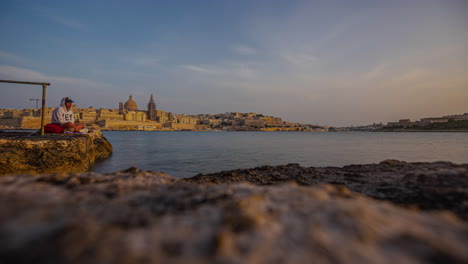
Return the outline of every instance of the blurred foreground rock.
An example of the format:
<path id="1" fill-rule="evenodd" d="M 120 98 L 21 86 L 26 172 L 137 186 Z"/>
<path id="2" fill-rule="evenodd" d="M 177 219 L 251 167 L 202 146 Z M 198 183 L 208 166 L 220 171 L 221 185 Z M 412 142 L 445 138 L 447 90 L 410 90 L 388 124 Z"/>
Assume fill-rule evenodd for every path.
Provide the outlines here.
<path id="1" fill-rule="evenodd" d="M 307 185 L 274 180 L 278 184 L 261 186 L 245 183 L 221 184 L 201 184 L 178 179 L 161 173 L 140 171 L 134 167 L 124 171 L 108 174 L 91 173 L 38 175 L 34 176 L 10 175 L 0 177 L 0 263 L 269 263 L 468 263 L 468 223 L 448 211 L 429 212 L 400 207 L 388 202 L 375 200 L 353 192 L 343 185 L 324 184 L 319 181 Z M 272 179 L 279 179 L 282 169 L 278 168 L 278 175 L 271 169 Z M 302 170 L 294 164 L 283 168 L 293 167 Z M 407 176 L 407 180 L 419 178 Z"/>
<path id="2" fill-rule="evenodd" d="M 42 136 L 37 133 L 19 132 L 6 132 L 0 133 L 0 175 L 24 173 L 30 173 L 34 174 L 60 172 L 85 172 L 96 160 L 105 158 L 112 153 L 112 146 L 99 130 L 92 130 L 87 134 L 47 134 Z"/>

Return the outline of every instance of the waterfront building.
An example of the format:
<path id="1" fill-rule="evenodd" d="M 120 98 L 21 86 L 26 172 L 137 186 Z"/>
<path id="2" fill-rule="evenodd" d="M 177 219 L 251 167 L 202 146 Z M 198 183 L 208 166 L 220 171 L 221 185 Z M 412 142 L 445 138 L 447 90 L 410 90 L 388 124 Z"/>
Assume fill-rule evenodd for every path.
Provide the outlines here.
<path id="1" fill-rule="evenodd" d="M 446 123 L 450 120 L 447 118 L 424 118 L 420 120 L 419 125 L 423 126 L 427 126 L 436 123 Z"/>
<path id="2" fill-rule="evenodd" d="M 459 121 L 460 120 L 468 120 L 468 113 L 463 113 L 465 114 L 453 115 L 443 116 L 442 118 L 457 120 Z"/>
<path id="3" fill-rule="evenodd" d="M 261 128 L 265 127 L 265 123 L 267 123 L 263 120 L 249 119 L 244 119 L 242 123 L 241 121 L 241 125 L 248 126 L 252 127 Z"/>
<path id="4" fill-rule="evenodd" d="M 266 126 L 281 127 L 283 126 L 283 123 L 282 118 L 273 117 L 267 116 L 263 117 L 260 117 L 260 121 L 261 120 L 265 121 L 265 124 Z"/>
<path id="5" fill-rule="evenodd" d="M 174 123 L 187 124 L 196 125 L 198 123 L 198 119 L 193 117 L 188 116 L 183 114 L 179 115 L 175 115 L 174 122 Z"/>
<path id="6" fill-rule="evenodd" d="M 124 114 L 124 120 L 131 121 L 147 121 L 147 113 L 143 111 L 126 111 Z"/>
<path id="7" fill-rule="evenodd" d="M 120 113 L 120 111 L 116 109 L 106 109 L 100 108 L 102 109 L 97 110 L 97 119 L 100 120 L 124 120 L 124 115 Z"/>
<path id="8" fill-rule="evenodd" d="M 219 127 L 221 125 L 222 121 L 223 120 L 217 119 L 205 119 L 200 121 L 200 123 L 203 125 L 205 125 L 213 127 Z"/>
<path id="9" fill-rule="evenodd" d="M 156 113 L 157 119 L 159 122 L 160 123 L 164 123 L 169 122 L 173 120 L 173 116 L 172 113 L 163 111 L 161 110 L 156 110 Z"/>
<path id="10" fill-rule="evenodd" d="M 92 106 L 88 108 L 82 108 L 78 109 L 79 115 L 79 119 L 80 123 L 87 124 L 92 124 L 96 122 L 98 116 L 96 110 Z"/>

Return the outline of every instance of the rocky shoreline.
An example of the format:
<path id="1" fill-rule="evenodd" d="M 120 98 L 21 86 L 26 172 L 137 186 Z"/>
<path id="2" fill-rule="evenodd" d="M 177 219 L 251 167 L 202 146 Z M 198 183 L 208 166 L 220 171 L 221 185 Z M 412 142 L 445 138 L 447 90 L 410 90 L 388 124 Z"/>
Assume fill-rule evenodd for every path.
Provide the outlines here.
<path id="1" fill-rule="evenodd" d="M 95 129 L 86 134 L 47 134 L 43 136 L 36 132 L 4 132 L 0 133 L 0 175 L 24 173 L 36 174 L 60 172 L 86 172 L 93 163 L 97 160 L 107 158 L 112 152 L 112 146 L 99 129 Z"/>
<path id="2" fill-rule="evenodd" d="M 340 167 L 303 167 L 296 164 L 290 164 L 282 166 L 267 166 L 251 169 L 234 170 L 204 175 L 200 175 L 184 180 L 189 182 L 202 183 L 229 184 L 246 182 L 258 185 L 270 185 L 291 182 L 304 186 L 309 186 L 324 183 L 344 186 L 352 191 L 375 199 L 389 201 L 395 204 L 427 210 L 449 210 L 468 221 L 468 164 L 459 165 L 448 162 L 437 162 L 429 163 L 421 162 L 411 163 L 395 160 L 387 160 L 376 164 L 354 165 Z"/>
<path id="3" fill-rule="evenodd" d="M 295 164 L 273 167 L 268 166 L 244 170 L 227 171 L 184 179 L 178 179 L 162 173 L 141 171 L 135 168 L 107 174 L 89 172 L 34 175 L 9 175 L 0 177 L 0 262 L 7 263 L 311 263 L 468 263 L 468 224 L 466 216 L 468 204 L 468 166 L 442 162 L 432 163 L 411 163 L 389 160 L 378 164 L 354 165 L 341 168 L 306 168 Z"/>

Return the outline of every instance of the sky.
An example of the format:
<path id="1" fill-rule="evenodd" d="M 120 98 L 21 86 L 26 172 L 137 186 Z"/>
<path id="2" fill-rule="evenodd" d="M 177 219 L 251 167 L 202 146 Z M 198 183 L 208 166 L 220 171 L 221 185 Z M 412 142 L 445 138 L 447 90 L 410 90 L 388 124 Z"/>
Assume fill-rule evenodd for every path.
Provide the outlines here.
<path id="1" fill-rule="evenodd" d="M 365 125 L 408 118 L 416 119 L 468 112 L 468 0 L 361 0 L 351 1 L 247 0 L 95 1 L 41 1 L 3 0 L 0 12 L 0 79 L 52 83 L 47 89 L 47 106 L 57 106 L 63 96 L 72 97 L 78 107 L 118 108 L 118 102 L 125 102 L 131 94 L 141 110 L 146 108 L 152 93 L 158 109 L 179 114 L 211 114 L 229 112 L 254 112 L 281 117 L 288 121 L 333 126 Z M 0 108 L 32 108 L 37 104 L 29 99 L 41 98 L 42 90 L 39 86 L 0 83 Z"/>

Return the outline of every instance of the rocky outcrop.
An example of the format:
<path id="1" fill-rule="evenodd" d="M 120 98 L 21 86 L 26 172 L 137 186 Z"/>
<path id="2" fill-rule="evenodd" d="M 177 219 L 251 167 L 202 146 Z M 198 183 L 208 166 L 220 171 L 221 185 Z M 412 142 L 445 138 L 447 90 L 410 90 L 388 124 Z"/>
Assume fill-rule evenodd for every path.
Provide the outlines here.
<path id="1" fill-rule="evenodd" d="M 260 174 L 259 182 L 272 185 L 256 185 L 248 183 L 208 184 L 195 182 L 213 182 L 215 177 L 199 177 L 191 180 L 181 180 L 158 172 L 144 172 L 134 168 L 110 174 L 87 173 L 38 175 L 34 176 L 8 175 L 0 178 L 0 263 L 7 263 L 381 263 L 468 263 L 468 224 L 450 212 L 430 212 L 401 207 L 385 201 L 379 201 L 351 191 L 344 185 L 319 183 L 325 180 L 318 177 L 309 183 L 297 181 L 308 177 L 292 179 L 291 172 L 304 170 L 295 164 L 276 168 L 264 167 L 251 171 Z M 345 167 L 348 173 L 354 172 L 371 178 L 362 168 Z M 407 176 L 405 181 L 412 182 L 420 176 Z M 268 181 L 265 170 L 271 173 L 272 182 Z M 250 173 L 249 181 L 256 181 Z M 381 164 L 391 169 L 392 164 Z M 238 182 L 241 178 L 228 180 Z M 418 166 L 403 164 L 400 166 Z"/>
<path id="2" fill-rule="evenodd" d="M 93 130 L 86 134 L 47 134 L 42 136 L 37 133 L 15 132 L 0 133 L 0 175 L 23 173 L 32 173 L 73 172 L 85 172 L 96 160 L 105 158 L 112 153 L 112 146 L 102 134 L 100 130 Z"/>
<path id="3" fill-rule="evenodd" d="M 449 210 L 468 221 L 468 164 L 459 165 L 447 162 L 421 163 L 411 163 L 395 160 L 387 160 L 378 164 L 352 165 L 340 168 L 336 167 L 303 167 L 296 164 L 290 164 L 282 166 L 267 166 L 249 169 L 226 171 L 212 174 L 200 175 L 185 180 L 196 183 L 214 183 L 219 184 L 249 182 L 258 185 L 269 185 L 290 182 L 305 186 L 327 183 L 343 185 L 353 191 L 376 199 L 390 201 L 394 203 L 426 210 Z"/>

